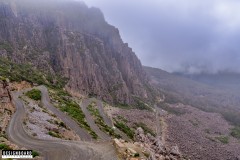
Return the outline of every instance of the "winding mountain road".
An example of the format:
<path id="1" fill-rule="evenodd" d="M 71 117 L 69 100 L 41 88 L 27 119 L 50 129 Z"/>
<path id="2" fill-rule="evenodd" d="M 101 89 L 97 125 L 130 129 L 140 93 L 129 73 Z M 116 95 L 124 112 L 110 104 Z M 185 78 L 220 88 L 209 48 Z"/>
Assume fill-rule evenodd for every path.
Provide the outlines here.
<path id="1" fill-rule="evenodd" d="M 111 138 L 111 137 L 99 129 L 99 128 L 95 123 L 93 117 L 90 113 L 87 108 L 90 103 L 92 102 L 96 102 L 97 108 L 101 117 L 103 118 L 105 124 L 112 128 L 113 127 L 114 127 L 112 120 L 110 119 L 104 111 L 103 105 L 101 101 L 96 99 L 97 98 L 90 98 L 82 101 L 81 104 L 79 104 L 82 110 L 86 116 L 87 121 L 90 126 L 98 135 L 102 140 L 110 140 Z M 130 141 L 130 140 L 125 133 L 121 132 L 118 128 L 115 128 L 115 133 L 119 134 L 125 140 Z"/>
<path id="2" fill-rule="evenodd" d="M 38 86 L 40 87 L 36 87 L 41 91 L 42 95 L 42 97 L 41 101 L 44 106 L 49 110 L 51 111 L 59 118 L 70 128 L 76 132 L 76 134 L 78 134 L 82 141 L 83 140 L 88 141 L 92 140 L 91 136 L 83 129 L 79 127 L 79 125 L 72 119 L 70 117 L 59 110 L 50 103 L 50 100 L 47 88 L 44 86 Z"/>
<path id="3" fill-rule="evenodd" d="M 45 160 L 103 160 L 107 159 L 111 160 L 115 160 L 117 159 L 116 155 L 115 150 L 111 143 L 107 142 L 103 143 L 89 142 L 74 141 L 58 140 L 43 140 L 32 137 L 27 134 L 23 127 L 23 120 L 25 116 L 25 112 L 24 105 L 21 99 L 18 99 L 22 92 L 15 92 L 11 94 L 13 98 L 13 103 L 16 108 L 16 112 L 14 113 L 9 125 L 7 132 L 9 139 L 16 144 L 22 147 L 39 151 Z M 47 97 L 46 97 L 45 101 L 50 104 Z"/>
<path id="4" fill-rule="evenodd" d="M 86 99 L 88 100 L 83 100 L 82 104 L 80 106 L 82 110 L 86 117 L 86 119 L 91 128 L 95 131 L 100 138 L 100 139 L 105 140 L 110 140 L 111 138 L 111 137 L 99 129 L 99 128 L 94 121 L 94 120 L 91 114 L 90 113 L 87 108 L 88 106 L 92 101 L 91 99 Z"/>
<path id="5" fill-rule="evenodd" d="M 112 119 L 108 117 L 104 110 L 104 108 L 102 102 L 96 99 L 95 100 L 97 103 L 98 109 L 100 114 L 103 118 L 105 123 L 106 124 L 112 128 L 114 127 Z M 128 138 L 130 137 L 126 137 L 128 136 L 117 128 L 115 126 L 115 131 L 114 129 L 115 133 L 116 133 L 120 135 L 121 135 L 122 138 L 128 141 L 132 140 Z"/>

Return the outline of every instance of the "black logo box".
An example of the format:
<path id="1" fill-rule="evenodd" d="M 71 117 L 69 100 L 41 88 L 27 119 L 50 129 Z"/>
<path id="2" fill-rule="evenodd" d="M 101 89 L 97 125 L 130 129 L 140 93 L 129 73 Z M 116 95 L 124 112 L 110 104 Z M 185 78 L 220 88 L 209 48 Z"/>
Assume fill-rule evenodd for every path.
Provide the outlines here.
<path id="1" fill-rule="evenodd" d="M 12 156 L 17 155 L 15 156 L 21 155 L 19 156 L 24 155 L 22 156 L 28 155 L 32 155 L 32 150 L 2 150 L 2 155 L 5 156 Z"/>

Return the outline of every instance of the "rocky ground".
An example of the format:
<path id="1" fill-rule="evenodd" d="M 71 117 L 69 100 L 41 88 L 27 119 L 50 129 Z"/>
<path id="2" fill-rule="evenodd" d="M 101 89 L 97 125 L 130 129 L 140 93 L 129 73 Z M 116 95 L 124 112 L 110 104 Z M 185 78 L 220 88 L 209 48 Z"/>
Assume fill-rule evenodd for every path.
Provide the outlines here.
<path id="1" fill-rule="evenodd" d="M 177 104 L 170 106 L 174 108 L 179 108 L 183 109 L 186 113 L 179 115 L 169 115 L 166 117 L 168 126 L 168 136 L 167 141 L 169 145 L 173 145 L 177 144 L 182 152 L 186 155 L 191 159 L 195 160 L 199 159 L 200 160 L 204 159 L 205 160 L 233 160 L 240 159 L 240 141 L 234 138 L 230 134 L 230 129 L 233 127 L 225 121 L 220 114 L 214 113 L 208 113 L 192 107 L 180 104 Z M 220 142 L 219 138 L 223 138 L 225 141 Z"/>
<path id="2" fill-rule="evenodd" d="M 40 102 L 32 100 L 26 96 L 22 96 L 23 101 L 24 99 L 25 104 L 25 108 L 27 113 L 26 116 L 24 123 L 25 128 L 29 134 L 39 139 L 56 139 L 58 138 L 68 140 L 80 140 L 80 137 L 77 135 L 68 127 L 57 117 L 52 112 L 48 110 L 43 106 L 42 106 Z"/>
<path id="3" fill-rule="evenodd" d="M 124 109 L 108 106 L 110 105 L 108 105 L 104 108 L 106 112 L 110 117 L 118 119 L 120 117 L 122 117 L 128 121 L 126 123 L 131 127 L 135 127 L 135 125 L 133 124 L 139 123 L 143 123 L 147 126 L 153 131 L 155 132 L 156 130 L 156 126 L 157 122 L 156 121 L 156 117 L 155 112 L 151 112 L 146 110 L 130 109 Z"/>
<path id="4" fill-rule="evenodd" d="M 139 127 L 135 132 L 135 141 L 134 143 L 128 142 L 123 141 L 125 140 L 114 139 L 114 143 L 117 149 L 118 154 L 121 159 L 132 160 L 179 160 L 183 160 L 185 159 L 181 154 L 177 146 L 167 147 L 162 143 L 161 138 L 162 137 L 155 137 L 150 134 L 145 134 L 142 128 Z"/>
<path id="5" fill-rule="evenodd" d="M 133 129 L 134 127 L 135 131 L 134 142 L 125 142 L 124 140 L 120 140 L 114 139 L 114 143 L 119 153 L 121 158 L 126 159 L 138 160 L 142 159 L 153 160 L 177 160 L 186 159 L 182 155 L 176 144 L 166 145 L 165 142 L 165 136 L 163 139 L 163 130 L 165 130 L 166 124 L 164 126 L 163 124 L 165 120 L 162 116 L 161 118 L 160 115 L 165 115 L 166 112 L 161 110 L 162 113 L 158 112 L 160 117 L 156 116 L 156 112 L 143 110 L 131 109 L 130 110 L 112 107 L 106 104 L 104 108 L 109 117 L 123 120 L 125 123 Z M 136 128 L 136 123 L 141 123 L 148 128 L 153 131 L 154 135 L 147 133 L 140 127 Z M 137 154 L 138 156 L 133 156 Z M 156 132 L 161 131 L 158 133 Z"/>

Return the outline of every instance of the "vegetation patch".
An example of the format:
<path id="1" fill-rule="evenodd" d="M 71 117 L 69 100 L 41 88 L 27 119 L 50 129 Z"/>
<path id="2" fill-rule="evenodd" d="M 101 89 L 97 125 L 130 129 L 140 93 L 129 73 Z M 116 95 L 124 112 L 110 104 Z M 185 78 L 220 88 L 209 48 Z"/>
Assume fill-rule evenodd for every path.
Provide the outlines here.
<path id="1" fill-rule="evenodd" d="M 4 43 L 0 43 L 0 50 L 5 50 L 9 53 L 12 53 L 13 52 L 13 48 L 11 46 L 8 42 L 2 42 Z"/>
<path id="2" fill-rule="evenodd" d="M 0 137 L 2 137 L 6 139 L 8 139 L 6 134 L 4 130 L 2 133 L 0 131 Z"/>
<path id="3" fill-rule="evenodd" d="M 146 135 L 147 133 L 151 134 L 152 136 L 156 136 L 156 135 L 153 131 L 153 130 L 148 127 L 147 126 L 147 125 L 141 122 L 137 123 L 134 123 L 134 128 L 136 128 L 141 127 Z"/>
<path id="4" fill-rule="evenodd" d="M 86 121 L 85 116 L 79 105 L 77 103 L 66 96 L 68 94 L 65 94 L 62 90 L 60 93 L 57 91 L 53 92 L 49 92 L 51 93 L 50 95 L 54 100 L 58 102 L 58 105 L 55 106 L 61 110 L 61 111 L 65 112 L 77 122 L 79 126 L 83 128 L 88 131 L 88 133 L 93 137 L 91 138 L 97 139 L 98 137 L 98 136 L 90 127 Z"/>
<path id="5" fill-rule="evenodd" d="M 229 137 L 225 136 L 220 136 L 215 138 L 224 144 L 228 144 L 229 142 Z"/>
<path id="6" fill-rule="evenodd" d="M 116 101 L 113 103 L 117 105 L 114 106 L 124 109 L 134 109 L 134 107 L 129 105 L 130 104 L 120 103 Z"/>
<path id="7" fill-rule="evenodd" d="M 12 148 L 11 148 L 7 145 L 4 143 L 0 143 L 0 150 L 12 150 Z"/>
<path id="8" fill-rule="evenodd" d="M 140 157 L 140 154 L 139 153 L 135 153 L 134 156 L 135 157 Z"/>
<path id="9" fill-rule="evenodd" d="M 231 135 L 236 138 L 239 139 L 240 139 L 240 127 L 235 127 L 231 129 Z"/>
<path id="10" fill-rule="evenodd" d="M 135 104 L 137 109 L 144 110 L 153 110 L 147 105 L 149 104 L 146 104 L 143 100 L 142 102 L 141 98 L 135 96 L 133 97 L 136 104 Z"/>
<path id="11" fill-rule="evenodd" d="M 134 135 L 134 133 L 131 129 L 131 128 L 128 127 L 124 122 L 114 119 L 115 123 L 114 125 L 120 130 L 126 134 L 130 139 L 133 139 Z"/>
<path id="12" fill-rule="evenodd" d="M 0 75 L 5 78 L 7 78 L 11 81 L 21 82 L 22 81 L 26 81 L 33 84 L 34 83 L 41 85 L 45 85 L 51 88 L 58 88 L 60 89 L 64 87 L 67 81 L 67 79 L 62 77 L 61 75 L 51 75 L 53 74 L 43 72 L 39 70 L 35 67 L 30 64 L 26 64 L 26 63 L 19 64 L 12 62 L 8 59 L 6 58 L 0 57 Z"/>
<path id="13" fill-rule="evenodd" d="M 52 131 L 49 131 L 48 134 L 53 137 L 60 138 L 62 137 L 59 135 L 60 134 Z"/>
<path id="14" fill-rule="evenodd" d="M 187 112 L 183 110 L 184 109 L 171 107 L 167 104 L 165 103 L 160 103 L 158 106 L 169 113 L 179 116 L 184 114 Z"/>
<path id="15" fill-rule="evenodd" d="M 125 123 L 129 122 L 128 121 L 125 117 L 119 115 L 118 114 L 117 119 L 123 121 Z"/>
<path id="16" fill-rule="evenodd" d="M 112 128 L 105 124 L 104 120 L 100 114 L 98 109 L 95 107 L 95 103 L 90 103 L 92 104 L 89 104 L 87 108 L 92 116 L 94 117 L 94 119 L 95 125 L 96 123 L 100 130 L 101 130 L 111 136 L 117 138 L 121 138 L 121 136 L 120 135 L 115 133 L 113 128 Z"/>
<path id="17" fill-rule="evenodd" d="M 38 152 L 33 150 L 32 153 L 33 158 L 39 156 L 39 153 Z"/>
<path id="18" fill-rule="evenodd" d="M 41 91 L 37 89 L 33 89 L 29 91 L 28 91 L 25 95 L 32 99 L 38 101 L 36 100 L 41 100 Z"/>

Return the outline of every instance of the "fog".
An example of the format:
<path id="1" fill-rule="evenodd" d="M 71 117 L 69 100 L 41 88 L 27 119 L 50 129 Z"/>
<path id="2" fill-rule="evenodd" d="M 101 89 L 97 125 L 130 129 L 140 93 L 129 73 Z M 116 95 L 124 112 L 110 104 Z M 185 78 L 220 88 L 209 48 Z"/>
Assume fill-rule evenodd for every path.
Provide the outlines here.
<path id="1" fill-rule="evenodd" d="M 99 7 L 104 14 L 107 21 L 118 28 L 124 41 L 128 43 L 133 49 L 144 65 L 161 68 L 171 72 L 176 71 L 182 71 L 192 73 L 205 72 L 214 73 L 220 71 L 240 72 L 240 22 L 240 1 L 236 0 L 209 0 L 207 1 L 197 0 L 124 0 L 118 1 L 106 0 L 85 0 L 85 3 L 89 6 Z"/>

